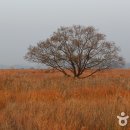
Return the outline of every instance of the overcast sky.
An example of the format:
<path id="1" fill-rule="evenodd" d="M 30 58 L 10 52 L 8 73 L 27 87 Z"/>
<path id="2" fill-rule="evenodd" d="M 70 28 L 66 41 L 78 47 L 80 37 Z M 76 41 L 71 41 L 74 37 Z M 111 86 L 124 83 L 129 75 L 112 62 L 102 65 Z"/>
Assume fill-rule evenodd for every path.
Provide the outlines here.
<path id="1" fill-rule="evenodd" d="M 91 25 L 98 29 L 101 32 L 107 35 L 107 39 L 110 41 L 115 41 L 122 51 L 122 55 L 126 58 L 127 62 L 130 62 L 130 0 L 0 0 L 0 64 L 8 65 L 23 64 L 28 64 L 28 62 L 24 61 L 23 57 L 27 51 L 28 45 L 35 45 L 38 41 L 43 40 L 50 36 L 58 27 L 62 26 L 79 25 L 83 25 L 87 26 Z"/>

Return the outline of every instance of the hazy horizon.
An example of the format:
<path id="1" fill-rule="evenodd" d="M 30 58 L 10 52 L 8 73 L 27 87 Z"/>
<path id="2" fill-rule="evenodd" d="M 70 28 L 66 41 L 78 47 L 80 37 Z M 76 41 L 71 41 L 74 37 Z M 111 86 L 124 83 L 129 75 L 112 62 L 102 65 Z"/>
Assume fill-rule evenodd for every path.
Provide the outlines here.
<path id="1" fill-rule="evenodd" d="M 56 1 L 48 0 L 14 0 L 10 1 L 6 0 L 0 0 L 0 64 L 9 65 L 14 65 L 19 64 L 26 65 L 33 64 L 26 62 L 23 58 L 27 51 L 28 45 L 34 45 L 41 40 L 44 40 L 52 34 L 58 27 L 63 26 L 80 25 L 89 26 L 93 26 L 99 30 L 99 32 L 103 33 L 107 35 L 107 40 L 116 42 L 116 46 L 120 46 L 122 55 L 126 60 L 126 62 L 130 62 L 130 43 L 129 45 L 130 39 L 129 35 L 130 27 L 129 25 L 130 21 L 130 16 L 128 12 L 130 12 L 130 1 L 128 0 L 122 1 L 124 0 L 97 0 L 81 0 L 76 0 L 78 1 L 70 0 L 54 0 Z"/>

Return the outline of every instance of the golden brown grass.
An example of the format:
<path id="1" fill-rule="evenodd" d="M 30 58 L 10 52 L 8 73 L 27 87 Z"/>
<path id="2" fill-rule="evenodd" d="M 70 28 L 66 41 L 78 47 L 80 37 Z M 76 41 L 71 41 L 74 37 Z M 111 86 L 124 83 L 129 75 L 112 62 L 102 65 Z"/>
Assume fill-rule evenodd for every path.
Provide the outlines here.
<path id="1" fill-rule="evenodd" d="M 89 78 L 85 79 L 76 79 L 64 77 L 62 74 L 56 71 L 40 70 L 0 70 L 0 130 L 130 130 L 130 120 L 126 127 L 122 128 L 118 125 L 118 121 L 116 117 L 118 115 L 123 111 L 127 113 L 130 117 L 130 70 L 124 70 L 118 69 L 99 73 Z"/>

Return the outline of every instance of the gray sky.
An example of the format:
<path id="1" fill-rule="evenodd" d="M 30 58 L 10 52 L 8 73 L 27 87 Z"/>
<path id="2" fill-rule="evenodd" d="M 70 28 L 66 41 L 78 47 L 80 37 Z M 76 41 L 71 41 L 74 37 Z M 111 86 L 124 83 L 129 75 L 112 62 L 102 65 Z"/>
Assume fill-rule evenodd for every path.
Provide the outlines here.
<path id="1" fill-rule="evenodd" d="M 28 45 L 35 45 L 38 41 L 46 39 L 47 37 L 51 35 L 53 31 L 55 31 L 58 27 L 63 26 L 77 25 L 78 24 L 87 26 L 91 25 L 98 29 L 101 32 L 107 35 L 107 39 L 110 41 L 115 41 L 122 51 L 122 55 L 126 58 L 127 62 L 130 62 L 130 0 L 0 0 L 0 64 L 10 65 L 19 64 L 28 64 L 28 62 L 24 61 L 23 57 L 27 51 Z"/>

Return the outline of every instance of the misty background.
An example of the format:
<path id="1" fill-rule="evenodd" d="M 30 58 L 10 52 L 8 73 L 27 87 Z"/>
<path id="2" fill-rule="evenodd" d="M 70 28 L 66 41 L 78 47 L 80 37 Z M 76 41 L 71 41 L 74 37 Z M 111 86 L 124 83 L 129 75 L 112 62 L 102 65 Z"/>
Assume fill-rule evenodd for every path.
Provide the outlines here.
<path id="1" fill-rule="evenodd" d="M 125 59 L 128 64 L 130 61 L 130 0 L 0 0 L 0 65 L 6 65 L 10 66 L 17 65 L 29 65 L 34 66 L 34 64 L 26 62 L 23 57 L 27 51 L 28 45 L 34 45 L 41 40 L 45 40 L 48 37 L 61 26 L 81 25 L 88 26 L 93 26 L 99 30 L 99 32 L 103 33 L 107 35 L 107 40 L 116 42 L 116 46 L 120 46 L 121 50 L 121 54 Z"/>

